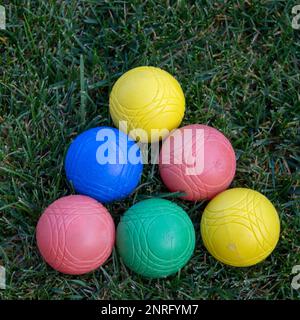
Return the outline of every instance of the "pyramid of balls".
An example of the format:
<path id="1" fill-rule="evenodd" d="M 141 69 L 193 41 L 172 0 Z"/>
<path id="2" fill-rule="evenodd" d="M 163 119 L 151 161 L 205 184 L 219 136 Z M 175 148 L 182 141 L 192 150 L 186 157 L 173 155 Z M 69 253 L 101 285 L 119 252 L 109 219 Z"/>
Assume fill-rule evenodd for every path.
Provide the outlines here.
<path id="1" fill-rule="evenodd" d="M 218 129 L 202 124 L 193 124 L 178 128 L 183 120 L 185 109 L 185 98 L 180 85 L 175 78 L 165 71 L 154 67 L 139 67 L 126 72 L 116 81 L 111 92 L 109 104 L 111 117 L 116 128 L 105 126 L 90 129 L 78 135 L 73 141 L 68 149 L 65 161 L 65 169 L 67 178 L 77 194 L 60 198 L 54 202 L 44 211 L 38 223 L 36 235 L 38 248 L 45 261 L 56 270 L 68 274 L 83 274 L 99 268 L 110 256 L 115 243 L 123 264 L 136 273 L 149 278 L 165 277 L 177 272 L 187 264 L 195 249 L 195 228 L 189 216 L 182 207 L 171 201 L 149 195 L 149 199 L 137 202 L 122 215 L 116 231 L 113 219 L 104 205 L 124 199 L 136 192 L 142 175 L 143 163 L 141 144 L 162 142 L 158 159 L 160 176 L 166 187 L 182 200 L 182 206 L 186 206 L 186 201 L 210 200 L 202 215 L 201 222 L 201 234 L 204 245 L 213 257 L 228 265 L 239 267 L 251 266 L 264 260 L 274 249 L 279 239 L 280 225 L 277 212 L 269 200 L 259 192 L 244 188 L 234 188 L 228 189 L 234 177 L 236 169 L 235 153 L 229 140 Z"/>

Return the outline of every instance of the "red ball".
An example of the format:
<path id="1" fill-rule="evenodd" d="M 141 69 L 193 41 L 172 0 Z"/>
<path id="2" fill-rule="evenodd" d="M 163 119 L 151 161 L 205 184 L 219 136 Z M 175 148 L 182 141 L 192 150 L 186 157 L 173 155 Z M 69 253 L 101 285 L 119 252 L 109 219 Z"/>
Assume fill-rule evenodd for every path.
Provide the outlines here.
<path id="1" fill-rule="evenodd" d="M 227 188 L 232 181 L 235 174 L 236 166 L 236 160 L 234 151 L 230 142 L 221 132 L 209 126 L 198 124 L 194 124 L 175 130 L 163 143 L 160 154 L 159 163 L 159 169 L 161 177 L 163 181 L 170 191 L 174 192 L 178 191 L 186 193 L 180 198 L 192 201 L 210 199 Z"/>
<path id="2" fill-rule="evenodd" d="M 77 275 L 87 273 L 96 269 L 104 263 L 111 254 L 115 240 L 115 228 L 113 220 L 110 214 L 104 206 L 90 197 L 78 195 L 71 195 L 59 199 L 52 203 L 44 212 L 40 218 L 37 227 L 36 235 L 38 247 L 42 256 L 49 265 L 58 271 L 67 274 L 72 274 Z"/>

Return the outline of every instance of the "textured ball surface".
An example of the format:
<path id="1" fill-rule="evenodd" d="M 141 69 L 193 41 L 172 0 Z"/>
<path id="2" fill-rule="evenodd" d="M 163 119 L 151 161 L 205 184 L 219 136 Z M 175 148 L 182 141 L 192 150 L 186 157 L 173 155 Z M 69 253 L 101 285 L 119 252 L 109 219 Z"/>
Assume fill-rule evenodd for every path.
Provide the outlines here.
<path id="1" fill-rule="evenodd" d="M 117 247 L 120 255 L 127 266 L 137 273 L 146 277 L 153 278 L 165 277 L 175 273 L 187 263 L 193 253 L 195 245 L 195 233 L 193 225 L 187 213 L 179 206 L 169 201 L 161 199 L 149 199 L 138 203 L 131 207 L 122 217 L 117 229 Z"/>
<path id="2" fill-rule="evenodd" d="M 151 140 L 151 129 L 167 129 L 171 131 L 179 126 L 184 115 L 185 107 L 185 100 L 183 92 L 180 85 L 175 78 L 165 71 L 159 68 L 142 66 L 133 69 L 127 72 L 120 77 L 115 84 L 110 95 L 110 113 L 115 126 L 119 128 L 119 121 L 128 121 L 127 131 L 135 139 L 139 137 L 140 141 L 144 142 L 157 141 L 161 138 L 158 133 L 154 133 Z M 139 127 L 147 132 L 147 136 L 140 135 Z M 161 132 L 162 139 L 166 137 L 169 133 Z"/>
<path id="3" fill-rule="evenodd" d="M 243 267 L 250 266 L 258 263 L 265 259 L 274 249 L 279 239 L 280 227 L 279 218 L 275 208 L 269 200 L 259 192 L 250 189 L 242 188 L 233 188 L 225 191 L 215 197 L 206 207 L 201 222 L 201 233 L 204 244 L 208 251 L 218 260 L 224 263 L 232 266 Z"/>
<path id="4" fill-rule="evenodd" d="M 142 157 L 139 147 L 135 142 L 124 133 L 115 128 L 105 127 L 96 127 L 82 133 L 73 141 L 68 150 L 65 161 L 65 169 L 67 178 L 73 185 L 76 192 L 92 197 L 103 203 L 107 203 L 116 200 L 123 199 L 132 193 L 138 184 L 143 170 Z M 136 162 L 130 160 L 130 157 L 134 154 Z M 101 139 L 106 135 L 111 138 Z"/>
<path id="5" fill-rule="evenodd" d="M 37 226 L 36 235 L 38 248 L 45 261 L 53 268 L 62 273 L 78 275 L 86 273 L 96 269 L 104 263 L 110 255 L 115 241 L 115 227 L 111 216 L 105 207 L 95 200 L 87 196 L 73 195 L 61 198 L 52 203 L 44 212 L 40 218 Z"/>
<path id="6" fill-rule="evenodd" d="M 182 199 L 194 201 L 198 200 L 209 199 L 226 189 L 232 181 L 235 174 L 236 166 L 236 160 L 234 151 L 230 142 L 223 134 L 216 129 L 205 125 L 195 124 L 176 129 L 163 143 L 160 154 L 159 165 L 159 169 L 161 177 L 164 183 L 170 191 L 175 192 L 179 191 L 185 193 Z"/>

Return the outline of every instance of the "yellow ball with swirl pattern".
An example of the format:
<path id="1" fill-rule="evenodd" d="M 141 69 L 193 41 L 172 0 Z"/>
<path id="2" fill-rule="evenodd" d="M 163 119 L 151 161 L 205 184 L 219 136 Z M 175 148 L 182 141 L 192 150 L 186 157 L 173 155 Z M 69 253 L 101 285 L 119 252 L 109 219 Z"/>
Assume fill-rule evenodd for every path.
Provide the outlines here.
<path id="1" fill-rule="evenodd" d="M 154 142 L 165 138 L 171 130 L 177 128 L 180 124 L 184 115 L 185 107 L 185 98 L 181 86 L 175 78 L 167 72 L 159 68 L 143 66 L 132 69 L 121 76 L 115 83 L 111 92 L 109 101 L 110 113 L 115 126 L 129 134 L 132 138 L 137 139 L 142 142 Z"/>
<path id="2" fill-rule="evenodd" d="M 211 200 L 205 209 L 201 221 L 201 233 L 204 244 L 208 251 L 218 260 L 228 265 L 239 267 L 245 267 L 257 264 L 266 258 L 275 248 L 279 238 L 280 230 L 280 221 L 276 210 L 272 204 L 265 196 L 258 192 L 250 189 L 242 188 L 235 188 L 224 191 Z"/>

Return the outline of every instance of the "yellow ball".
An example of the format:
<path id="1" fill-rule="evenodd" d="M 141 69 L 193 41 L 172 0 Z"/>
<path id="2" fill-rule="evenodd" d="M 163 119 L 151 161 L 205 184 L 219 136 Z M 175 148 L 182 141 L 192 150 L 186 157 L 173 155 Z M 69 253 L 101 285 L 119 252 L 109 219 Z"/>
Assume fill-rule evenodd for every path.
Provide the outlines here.
<path id="1" fill-rule="evenodd" d="M 130 134 L 130 136 L 142 142 L 154 142 L 164 138 L 168 135 L 168 132 L 178 127 L 180 124 L 184 115 L 185 107 L 185 100 L 183 92 L 180 85 L 176 79 L 167 72 L 159 68 L 143 66 L 132 69 L 121 76 L 114 85 L 110 97 L 109 106 L 110 104 L 110 113 L 115 126 Z M 118 125 L 120 121 L 127 121 L 127 128 Z M 154 131 L 150 130 L 157 129 Z"/>
<path id="2" fill-rule="evenodd" d="M 218 260 L 229 265 L 239 267 L 245 267 L 257 264 L 266 258 L 275 248 L 279 238 L 280 228 L 280 221 L 276 210 L 270 201 L 260 193 L 251 189 L 241 188 L 235 188 L 224 191 L 211 200 L 205 209 L 201 221 L 201 233 L 204 244 L 208 251 Z"/>

